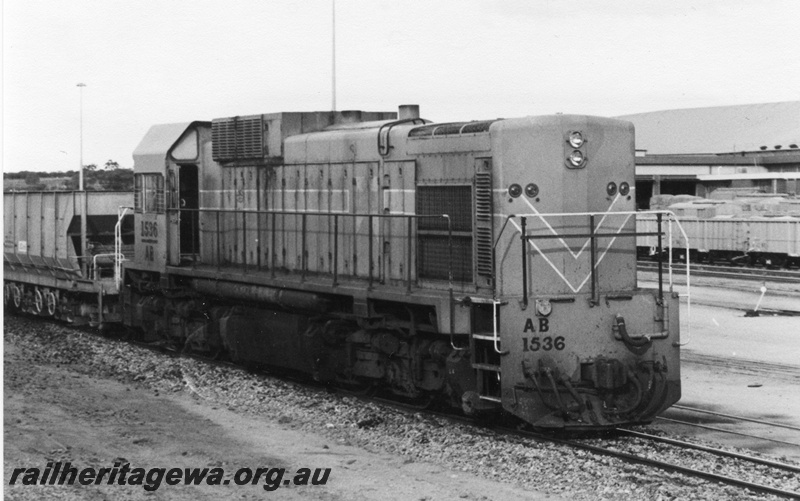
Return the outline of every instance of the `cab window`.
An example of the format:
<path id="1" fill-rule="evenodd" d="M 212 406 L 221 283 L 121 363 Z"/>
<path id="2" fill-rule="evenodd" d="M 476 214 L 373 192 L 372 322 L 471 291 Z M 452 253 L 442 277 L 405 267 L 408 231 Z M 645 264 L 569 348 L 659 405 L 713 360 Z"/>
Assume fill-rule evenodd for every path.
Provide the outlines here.
<path id="1" fill-rule="evenodd" d="M 163 213 L 165 208 L 164 199 L 164 179 L 162 175 L 158 174 L 137 174 L 134 178 L 134 185 L 135 198 L 134 203 L 136 212 L 141 213 Z"/>

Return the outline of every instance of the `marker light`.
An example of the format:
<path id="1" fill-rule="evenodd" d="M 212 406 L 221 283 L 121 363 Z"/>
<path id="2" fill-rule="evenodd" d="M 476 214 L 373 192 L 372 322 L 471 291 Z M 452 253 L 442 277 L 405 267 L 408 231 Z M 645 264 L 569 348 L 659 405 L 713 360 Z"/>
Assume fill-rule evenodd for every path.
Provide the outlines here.
<path id="1" fill-rule="evenodd" d="M 619 187 L 619 191 L 622 196 L 626 196 L 630 192 L 630 188 L 629 183 L 625 182 L 622 182 Z"/>
<path id="2" fill-rule="evenodd" d="M 613 182 L 608 182 L 606 190 L 609 196 L 614 196 L 617 192 L 617 187 L 615 183 Z"/>
<path id="3" fill-rule="evenodd" d="M 519 184 L 513 183 L 515 184 L 510 185 L 508 189 L 508 192 L 511 197 L 516 198 L 520 196 L 522 192 L 522 188 Z"/>
<path id="4" fill-rule="evenodd" d="M 574 148 L 580 148 L 584 143 L 584 139 L 579 131 L 572 131 L 569 135 L 568 141 L 570 145 Z"/>
<path id="5" fill-rule="evenodd" d="M 573 166 L 578 167 L 582 166 L 585 161 L 585 158 L 582 152 L 578 150 L 573 150 L 575 151 L 571 152 L 568 158 L 569 161 Z"/>
<path id="6" fill-rule="evenodd" d="M 532 183 L 529 184 L 525 186 L 525 195 L 530 198 L 533 198 L 537 196 L 539 192 L 539 188 L 536 184 Z"/>

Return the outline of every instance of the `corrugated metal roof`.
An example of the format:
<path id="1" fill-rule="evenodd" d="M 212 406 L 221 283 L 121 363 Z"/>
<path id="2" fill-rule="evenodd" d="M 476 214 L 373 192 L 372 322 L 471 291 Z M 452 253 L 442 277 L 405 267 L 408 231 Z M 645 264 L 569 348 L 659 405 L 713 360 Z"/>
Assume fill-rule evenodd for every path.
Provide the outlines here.
<path id="1" fill-rule="evenodd" d="M 775 151 L 777 145 L 782 150 L 790 149 L 790 143 L 800 147 L 800 101 L 658 111 L 615 117 L 633 122 L 636 130 L 636 150 L 646 150 L 648 154 L 710 154 L 749 151 L 762 151 L 761 147 L 766 145 L 766 151 Z"/>

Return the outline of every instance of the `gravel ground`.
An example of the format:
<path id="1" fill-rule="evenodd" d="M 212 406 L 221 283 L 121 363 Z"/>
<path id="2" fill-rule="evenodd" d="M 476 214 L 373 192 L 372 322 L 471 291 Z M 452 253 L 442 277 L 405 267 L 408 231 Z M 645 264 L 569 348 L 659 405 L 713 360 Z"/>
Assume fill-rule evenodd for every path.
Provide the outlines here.
<path id="1" fill-rule="evenodd" d="M 298 430 L 320 434 L 336 441 L 373 451 L 398 455 L 410 461 L 431 463 L 477 476 L 574 499 L 666 500 L 671 499 L 772 499 L 768 496 L 757 496 L 739 489 L 631 464 L 559 445 L 503 436 L 472 425 L 455 423 L 445 418 L 402 412 L 379 403 L 365 403 L 358 399 L 303 386 L 275 378 L 187 358 L 170 357 L 136 346 L 55 325 L 43 325 L 21 318 L 5 318 L 5 342 L 36 352 L 36 363 L 56 365 L 68 364 L 78 371 L 147 387 L 156 392 L 185 392 L 240 414 L 262 416 Z M 635 440 L 620 442 L 616 439 L 613 445 L 632 453 L 649 453 L 686 465 L 701 466 L 725 474 L 726 463 L 692 451 L 672 453 Z M 784 478 L 771 479 L 771 484 L 785 489 L 800 490 L 797 476 L 789 475 Z M 764 481 L 763 467 L 751 466 L 737 470 L 737 475 Z"/>

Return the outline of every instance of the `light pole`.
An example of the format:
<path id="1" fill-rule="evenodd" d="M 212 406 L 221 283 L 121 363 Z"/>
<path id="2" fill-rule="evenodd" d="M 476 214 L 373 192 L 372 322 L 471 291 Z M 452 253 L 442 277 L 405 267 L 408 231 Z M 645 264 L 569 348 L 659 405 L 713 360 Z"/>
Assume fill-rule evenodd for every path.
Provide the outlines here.
<path id="1" fill-rule="evenodd" d="M 336 35 L 335 12 L 335 0 L 333 0 L 332 3 L 332 111 L 336 111 Z"/>
<path id="2" fill-rule="evenodd" d="M 87 279 L 87 258 L 86 254 L 87 250 L 87 218 L 88 202 L 87 195 L 84 188 L 83 155 L 83 89 L 87 85 L 83 83 L 77 83 L 80 95 L 80 148 L 79 159 L 80 163 L 79 168 L 79 189 L 82 198 L 81 211 L 81 237 L 80 260 L 83 277 Z"/>
<path id="3" fill-rule="evenodd" d="M 79 191 L 84 191 L 83 163 L 83 99 L 82 97 L 83 93 L 83 89 L 87 85 L 83 83 L 78 83 L 77 86 L 80 92 L 80 149 L 79 182 Z"/>

